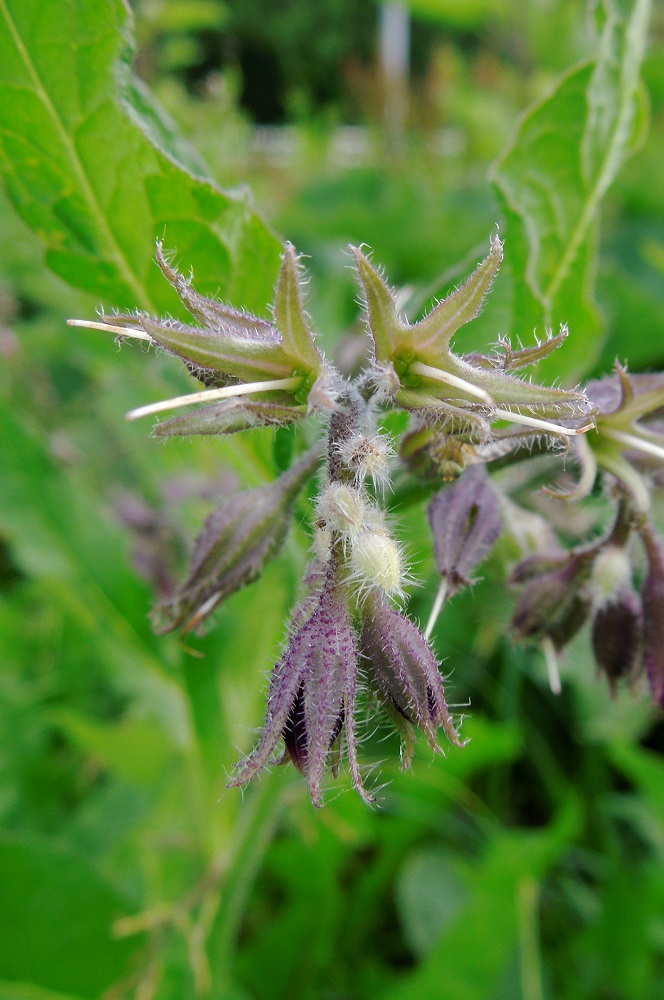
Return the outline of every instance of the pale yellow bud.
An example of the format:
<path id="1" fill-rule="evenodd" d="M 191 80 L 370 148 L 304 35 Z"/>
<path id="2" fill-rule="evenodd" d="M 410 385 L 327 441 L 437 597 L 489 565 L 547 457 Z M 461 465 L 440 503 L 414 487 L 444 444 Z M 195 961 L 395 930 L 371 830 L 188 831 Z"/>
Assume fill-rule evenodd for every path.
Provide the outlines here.
<path id="1" fill-rule="evenodd" d="M 388 534 L 370 531 L 366 531 L 353 541 L 351 556 L 351 582 L 355 582 L 361 591 L 378 588 L 390 596 L 401 595 L 403 578 L 401 553 L 398 546 Z"/>
<path id="2" fill-rule="evenodd" d="M 371 505 L 360 490 L 342 483 L 331 483 L 322 493 L 318 501 L 318 515 L 321 527 L 339 534 L 345 539 L 352 539 L 358 536 L 372 519 L 373 514 Z"/>
<path id="3" fill-rule="evenodd" d="M 631 566 L 628 554 L 624 547 L 613 545 L 605 545 L 600 551 L 594 560 L 591 581 L 591 591 L 593 596 L 595 607 L 600 608 L 614 601 L 628 589 L 631 583 Z"/>
<path id="4" fill-rule="evenodd" d="M 386 437 L 376 434 L 355 434 L 341 443 L 338 448 L 339 456 L 346 467 L 353 471 L 359 484 L 369 477 L 377 488 L 384 489 L 389 482 L 389 462 L 392 452 L 390 444 Z"/>

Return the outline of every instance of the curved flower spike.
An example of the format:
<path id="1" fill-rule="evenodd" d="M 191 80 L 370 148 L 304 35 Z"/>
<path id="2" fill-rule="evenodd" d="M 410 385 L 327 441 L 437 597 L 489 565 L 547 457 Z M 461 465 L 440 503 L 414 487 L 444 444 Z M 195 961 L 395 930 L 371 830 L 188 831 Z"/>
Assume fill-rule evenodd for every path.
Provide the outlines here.
<path id="1" fill-rule="evenodd" d="M 478 314 L 501 264 L 503 253 L 501 241 L 495 236 L 488 255 L 466 282 L 417 323 L 409 324 L 400 317 L 394 294 L 360 249 L 352 247 L 365 299 L 368 326 L 373 340 L 375 356 L 374 380 L 396 403 L 406 409 L 429 412 L 433 418 L 468 417 L 475 411 L 485 414 L 491 421 L 499 419 L 532 427 L 535 432 L 568 436 L 587 432 L 593 425 L 587 418 L 588 410 L 586 397 L 581 393 L 535 385 L 510 374 L 492 358 L 470 360 L 454 353 L 450 346 L 455 333 Z M 565 338 L 561 335 L 513 362 L 512 367 L 520 367 L 558 346 Z M 583 426 L 574 426 L 575 420 L 581 420 Z M 569 424 L 553 422 L 564 418 Z"/>
<path id="2" fill-rule="evenodd" d="M 139 407 L 126 415 L 131 419 L 194 404 L 209 403 L 213 406 L 172 422 L 162 434 L 226 433 L 259 423 L 266 424 L 282 423 L 301 418 L 309 407 L 335 409 L 335 374 L 316 347 L 300 294 L 301 278 L 298 260 L 291 244 L 285 246 L 273 310 L 274 323 L 246 313 L 197 293 L 190 282 L 170 265 L 159 242 L 155 256 L 161 271 L 177 292 L 184 306 L 201 325 L 193 326 L 169 319 L 156 320 L 144 315 L 118 315 L 95 322 L 70 320 L 69 324 L 114 332 L 121 338 L 132 337 L 158 345 L 182 359 L 190 370 L 208 389 Z"/>

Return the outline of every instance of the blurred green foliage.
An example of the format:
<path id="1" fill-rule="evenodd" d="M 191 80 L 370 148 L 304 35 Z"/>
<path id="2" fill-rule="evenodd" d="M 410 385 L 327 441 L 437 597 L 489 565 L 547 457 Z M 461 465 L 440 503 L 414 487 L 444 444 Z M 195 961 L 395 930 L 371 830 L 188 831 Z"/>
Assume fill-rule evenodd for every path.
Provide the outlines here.
<path id="1" fill-rule="evenodd" d="M 664 726 L 646 702 L 623 692 L 614 702 L 593 677 L 587 634 L 577 639 L 565 664 L 561 697 L 550 694 L 539 653 L 510 644 L 503 553 L 496 553 L 479 584 L 447 607 L 435 635 L 454 701 L 473 710 L 463 729 L 471 744 L 432 762 L 423 747 L 408 775 L 399 773 L 394 744 L 368 719 L 365 752 L 390 778 L 375 813 L 344 791 L 315 813 L 297 777 L 281 768 L 241 796 L 224 789 L 225 774 L 262 716 L 266 672 L 277 655 L 307 553 L 307 504 L 285 549 L 257 583 L 225 604 L 210 635 L 191 641 L 199 658 L 172 637 L 154 637 L 146 617 L 155 593 L 144 576 L 183 567 L 189 536 L 218 496 L 242 485 L 258 485 L 288 463 L 292 442 L 263 431 L 221 441 L 155 443 L 121 415 L 135 404 L 184 390 L 189 381 L 168 359 L 65 328 L 66 316 L 92 316 L 96 307 L 177 309 L 152 262 L 154 238 L 164 235 L 204 290 L 264 313 L 279 262 L 275 230 L 312 256 L 311 311 L 328 347 L 357 320 L 356 291 L 341 250 L 347 241 L 368 242 L 397 282 L 409 286 L 414 311 L 451 287 L 480 256 L 497 221 L 511 257 L 473 334 L 483 344 L 502 333 L 530 342 L 535 327 L 569 321 L 572 337 L 547 377 L 588 377 L 618 356 L 640 370 L 664 365 L 664 20 L 656 8 L 640 67 L 645 2 L 459 3 L 411 0 L 425 44 L 411 95 L 410 125 L 401 154 L 386 154 L 380 128 L 382 100 L 374 43 L 376 6 L 325 2 L 330 32 L 316 32 L 315 4 L 137 3 L 137 65 L 168 112 L 130 74 L 124 4 L 0 0 L 0 163 L 5 180 L 0 226 L 0 1000 L 208 996 L 219 1000 L 468 998 L 484 1000 L 659 1000 L 664 972 Z M 533 280 L 538 212 L 518 202 L 538 182 L 575 223 L 589 213 L 568 273 L 574 289 L 543 304 Z M 257 128 L 239 107 L 243 63 L 230 43 L 242 37 L 269 49 L 284 84 L 281 129 Z M 425 620 L 435 585 L 424 507 L 417 502 L 401 515 L 400 529 L 423 587 L 412 593 L 411 613 Z M 578 166 L 610 150 L 601 191 Z M 544 282 L 570 247 L 570 227 L 559 226 Z M 584 99 L 594 83 L 605 116 L 598 126 Z M 233 187 L 248 180 L 269 223 Z M 550 145 L 533 151 L 532 128 L 543 119 Z M 488 168 L 503 149 L 494 186 Z M 591 64 L 556 81 L 582 58 Z"/>

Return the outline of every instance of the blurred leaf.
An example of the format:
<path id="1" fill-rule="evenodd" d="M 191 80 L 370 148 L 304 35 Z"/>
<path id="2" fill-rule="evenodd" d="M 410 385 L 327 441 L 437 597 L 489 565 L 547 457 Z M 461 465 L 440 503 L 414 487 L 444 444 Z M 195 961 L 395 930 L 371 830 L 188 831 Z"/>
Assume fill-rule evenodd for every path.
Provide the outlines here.
<path id="1" fill-rule="evenodd" d="M 48 582 L 52 598 L 72 613 L 91 634 L 90 655 L 112 663 L 117 682 L 141 701 L 146 712 L 160 720 L 175 743 L 185 744 L 189 738 L 189 726 L 183 696 L 175 682 L 166 676 L 162 664 L 154 652 L 154 640 L 144 619 L 149 599 L 122 557 L 122 541 L 82 484 L 60 470 L 41 442 L 0 405 L 0 452 L 3 456 L 3 487 L 0 493 L 0 530 L 7 537 L 16 563 L 26 574 Z"/>
<path id="2" fill-rule="evenodd" d="M 111 930 L 112 921 L 127 914 L 131 907 L 87 862 L 71 854 L 55 850 L 46 844 L 7 839 L 0 842 L 0 977 L 30 983 L 94 1000 L 115 981 L 127 973 L 129 960 L 137 945 L 136 940 L 114 940 Z"/>
<path id="3" fill-rule="evenodd" d="M 2 982 L 0 985 L 0 1000 L 73 1000 L 70 994 L 66 995 L 60 992 L 56 992 L 33 985 L 22 983 L 12 983 Z"/>
<path id="4" fill-rule="evenodd" d="M 167 1 L 147 8 L 144 15 L 145 20 L 152 28 L 165 32 L 189 32 L 219 29 L 224 23 L 229 15 L 225 5 L 217 0 L 165 0 Z"/>
<path id="5" fill-rule="evenodd" d="M 664 826 L 664 762 L 661 755 L 630 744 L 617 742 L 609 745 L 609 750 L 612 761 L 620 770 L 638 786 L 647 799 L 657 819 Z"/>
<path id="6" fill-rule="evenodd" d="M 543 337 L 546 328 L 556 331 L 561 323 L 569 323 L 572 335 L 560 356 L 541 368 L 568 376 L 582 374 L 599 354 L 600 317 L 593 297 L 596 262 L 596 224 L 599 205 L 625 159 L 633 152 L 643 133 L 644 108 L 639 76 L 651 6 L 650 0 L 604 0 L 605 20 L 596 61 L 563 77 L 554 93 L 525 114 L 515 139 L 494 168 L 494 183 L 502 202 L 507 223 L 505 261 L 513 276 L 513 316 L 518 324 L 517 335 L 529 335 L 534 328 Z"/>
<path id="7" fill-rule="evenodd" d="M 520 928 L 519 897 L 520 886 L 527 880 L 540 880 L 577 832 L 580 819 L 579 803 L 570 798 L 556 821 L 547 829 L 535 832 L 521 831 L 499 833 L 488 845 L 484 859 L 473 874 L 468 901 L 415 972 L 385 994 L 385 1000 L 410 1000 L 414 997 L 436 996 L 436 1000 L 486 1000 L 495 990 L 511 953 L 517 945 Z"/>
<path id="8" fill-rule="evenodd" d="M 51 712 L 51 718 L 76 743 L 87 753 L 99 760 L 118 777 L 132 784 L 148 789 L 153 788 L 159 781 L 173 757 L 173 748 L 162 728 L 147 720 L 127 719 L 108 725 L 101 724 L 73 711 L 62 709 Z"/>
<path id="9" fill-rule="evenodd" d="M 164 238 L 168 247 L 176 247 L 185 266 L 194 268 L 199 291 L 215 293 L 253 310 L 263 310 L 271 297 L 278 266 L 279 245 L 249 205 L 245 195 L 224 193 L 210 182 L 180 166 L 171 153 L 157 148 L 167 129 L 152 103 L 150 118 L 142 117 L 149 103 L 144 94 L 140 112 L 135 103 L 137 90 L 131 79 L 128 7 L 120 0 L 99 0 L 92 5 L 84 0 L 54 0 L 46 6 L 38 0 L 0 0 L 0 165 L 9 197 L 26 224 L 40 235 L 47 247 L 46 262 L 64 280 L 116 307 L 177 311 L 176 298 L 152 263 L 156 238 Z"/>
<path id="10" fill-rule="evenodd" d="M 446 852 L 429 850 L 418 851 L 409 858 L 399 876 L 395 888 L 399 911 L 408 943 L 415 953 L 422 956 L 429 952 L 441 935 L 458 915 L 467 900 L 468 892 L 463 880 L 459 876 L 458 867 Z"/>
<path id="11" fill-rule="evenodd" d="M 449 24 L 462 29 L 467 29 L 481 26 L 489 19 L 504 19 L 509 10 L 500 0 L 406 0 L 405 5 L 411 10 L 413 14 L 427 20 Z"/>

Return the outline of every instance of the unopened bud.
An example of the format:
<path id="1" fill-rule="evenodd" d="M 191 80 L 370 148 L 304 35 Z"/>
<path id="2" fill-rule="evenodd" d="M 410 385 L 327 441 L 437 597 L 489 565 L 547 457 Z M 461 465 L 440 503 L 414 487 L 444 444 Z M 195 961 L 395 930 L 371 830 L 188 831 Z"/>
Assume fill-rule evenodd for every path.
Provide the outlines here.
<path id="1" fill-rule="evenodd" d="M 157 631 L 166 632 L 182 627 L 188 632 L 200 626 L 220 602 L 258 577 L 269 559 L 276 555 L 286 536 L 297 495 L 316 468 L 321 457 L 321 448 L 316 446 L 279 478 L 267 486 L 245 491 L 233 497 L 210 515 L 196 543 L 188 578 L 173 597 L 157 606 L 154 613 Z"/>
<path id="2" fill-rule="evenodd" d="M 592 643 L 593 651 L 598 667 L 607 677 L 612 695 L 616 693 L 617 683 L 620 679 L 633 677 L 637 671 L 641 661 L 643 632 L 643 618 L 641 602 L 637 594 L 632 589 L 624 590 L 616 600 L 601 605 L 595 615 L 592 627 Z"/>
<path id="3" fill-rule="evenodd" d="M 372 521 L 375 516 L 370 503 L 360 490 L 343 483 L 334 482 L 329 484 L 318 499 L 317 510 L 321 526 L 332 532 L 336 532 L 345 540 L 351 540 L 357 537 Z"/>
<path id="4" fill-rule="evenodd" d="M 388 440 L 383 436 L 376 434 L 371 435 L 358 433 L 351 436 L 341 441 L 338 447 L 339 456 L 346 467 L 353 472 L 359 484 L 364 482 L 368 477 L 377 488 L 384 488 L 389 481 L 389 461 L 391 450 Z"/>
<path id="5" fill-rule="evenodd" d="M 423 729 L 432 748 L 439 750 L 437 731 L 441 725 L 451 742 L 461 746 L 460 737 L 455 727 L 446 702 L 442 679 L 437 661 L 425 637 L 411 621 L 390 606 L 380 594 L 370 597 L 363 610 L 362 652 L 369 662 L 369 672 L 384 700 L 398 711 L 406 722 Z"/>
<path id="6" fill-rule="evenodd" d="M 477 465 L 467 468 L 456 482 L 442 490 L 435 496 L 429 507 L 429 518 L 434 539 L 434 550 L 438 570 L 447 580 L 452 593 L 471 583 L 472 571 L 487 556 L 502 530 L 502 522 L 498 497 L 483 466 Z"/>
<path id="7" fill-rule="evenodd" d="M 654 702 L 664 706 L 664 546 L 652 523 L 648 523 L 641 532 L 646 551 L 648 563 L 648 572 L 642 587 L 641 595 L 643 604 L 644 626 L 644 660 Z"/>
<path id="8" fill-rule="evenodd" d="M 632 572 L 628 553 L 624 546 L 608 545 L 603 545 L 594 559 L 590 581 L 590 592 L 595 607 L 601 608 L 608 604 L 613 604 L 618 596 L 629 590 L 631 583 Z"/>
<path id="9" fill-rule="evenodd" d="M 371 531 L 365 531 L 353 541 L 350 560 L 351 573 L 349 580 L 358 587 L 360 594 L 377 587 L 391 597 L 401 595 L 403 578 L 401 553 L 398 546 L 388 534 Z"/>
<path id="10" fill-rule="evenodd" d="M 550 568 L 553 559 L 549 560 L 549 567 L 545 568 L 545 559 L 536 556 L 517 567 L 512 578 L 512 582 L 528 581 L 519 599 L 512 621 L 513 628 L 521 638 L 540 638 L 549 637 L 557 650 L 562 649 L 573 637 L 585 623 L 591 607 L 591 603 L 586 586 L 592 563 L 592 554 L 586 552 L 581 554 L 563 553 L 558 556 L 556 568 Z M 530 578 L 525 567 L 536 561 L 541 572 Z"/>

